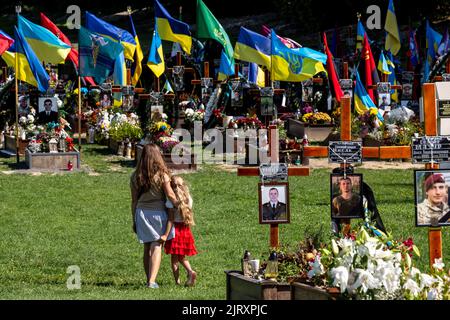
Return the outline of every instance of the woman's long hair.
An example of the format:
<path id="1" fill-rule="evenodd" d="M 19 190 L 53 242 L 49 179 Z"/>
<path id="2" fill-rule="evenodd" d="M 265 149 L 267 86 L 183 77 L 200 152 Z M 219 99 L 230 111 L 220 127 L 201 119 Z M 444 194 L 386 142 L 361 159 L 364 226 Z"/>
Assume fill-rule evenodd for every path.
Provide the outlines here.
<path id="1" fill-rule="evenodd" d="M 170 171 L 167 166 L 161 154 L 161 152 L 158 146 L 154 144 L 148 144 L 144 145 L 142 153 L 140 158 L 137 164 L 136 171 L 136 176 L 135 176 L 138 187 L 141 193 L 146 192 L 150 190 L 155 191 L 160 191 L 163 184 L 164 175 L 171 176 Z"/>
<path id="2" fill-rule="evenodd" d="M 195 225 L 193 217 L 193 211 L 191 206 L 190 199 L 191 199 L 189 189 L 184 180 L 179 176 L 173 176 L 171 180 L 171 184 L 178 201 L 180 201 L 179 210 L 184 223 L 189 226 Z"/>

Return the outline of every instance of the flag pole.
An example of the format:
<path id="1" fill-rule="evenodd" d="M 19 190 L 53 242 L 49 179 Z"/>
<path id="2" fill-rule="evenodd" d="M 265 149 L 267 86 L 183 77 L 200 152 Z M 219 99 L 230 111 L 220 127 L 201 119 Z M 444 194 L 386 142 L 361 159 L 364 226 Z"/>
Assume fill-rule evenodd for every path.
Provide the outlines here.
<path id="1" fill-rule="evenodd" d="M 79 72 L 78 79 L 78 144 L 80 155 L 81 157 L 81 76 Z"/>
<path id="2" fill-rule="evenodd" d="M 19 65 L 18 52 L 17 48 L 17 44 L 16 43 L 15 62 L 15 100 L 16 104 L 15 111 L 16 121 L 15 125 L 16 147 L 16 159 L 17 165 L 20 161 L 19 148 L 19 115 L 18 108 L 19 104 L 18 95 L 18 83 Z M 15 8 L 17 19 L 21 11 L 21 5 L 16 5 Z"/>
<path id="3" fill-rule="evenodd" d="M 16 103 L 15 112 L 16 119 L 15 126 L 16 146 L 16 159 L 17 165 L 20 161 L 19 150 L 19 129 L 18 125 L 19 121 L 18 112 L 18 107 L 19 103 L 18 96 L 18 63 L 18 53 L 16 49 L 15 58 L 15 105 Z"/>

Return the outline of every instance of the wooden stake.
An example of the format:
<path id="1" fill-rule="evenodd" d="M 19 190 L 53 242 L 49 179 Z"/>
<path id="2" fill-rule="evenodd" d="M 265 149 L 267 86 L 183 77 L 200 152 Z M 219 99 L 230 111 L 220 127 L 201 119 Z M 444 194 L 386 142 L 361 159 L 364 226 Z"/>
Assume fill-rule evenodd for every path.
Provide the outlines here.
<path id="1" fill-rule="evenodd" d="M 350 97 L 342 97 L 341 100 L 341 141 L 351 141 L 351 102 Z"/>
<path id="2" fill-rule="evenodd" d="M 156 81 L 156 92 L 160 92 L 160 84 L 159 77 L 156 77 L 155 75 Z"/>
<path id="3" fill-rule="evenodd" d="M 177 57 L 176 62 L 177 60 L 177 66 L 181 66 L 182 61 L 181 60 L 181 52 L 178 51 L 177 53 Z"/>
<path id="4" fill-rule="evenodd" d="M 279 228 L 278 224 L 270 224 L 270 244 L 271 248 L 278 248 L 279 246 Z"/>
<path id="5" fill-rule="evenodd" d="M 423 105 L 424 109 L 425 129 L 425 136 L 433 136 L 437 135 L 437 119 L 435 87 L 435 83 L 425 83 L 423 86 Z M 430 227 L 428 232 L 429 248 L 429 258 L 430 270 L 436 259 L 442 258 L 442 233 L 441 228 Z M 438 169 L 440 164 L 433 163 L 424 165 L 426 169 Z"/>
<path id="6" fill-rule="evenodd" d="M 429 248 L 429 258 L 430 268 L 431 270 L 434 263 L 435 263 L 435 259 L 439 259 L 442 258 L 442 234 L 441 227 L 437 227 L 437 228 L 430 227 L 428 232 Z"/>
<path id="7" fill-rule="evenodd" d="M 234 78 L 239 78 L 239 64 L 235 63 L 235 71 Z"/>
<path id="8" fill-rule="evenodd" d="M 205 78 L 209 78 L 209 63 L 210 62 L 206 61 L 204 63 L 204 76 Z"/>
<path id="9" fill-rule="evenodd" d="M 81 77 L 79 74 L 78 79 L 78 144 L 80 155 L 81 158 L 81 103 Z"/>
<path id="10" fill-rule="evenodd" d="M 127 85 L 131 85 L 131 69 L 127 68 L 126 70 L 127 76 Z"/>
<path id="11" fill-rule="evenodd" d="M 433 136 L 437 135 L 437 125 L 436 121 L 437 117 L 436 110 L 436 102 L 435 83 L 425 83 L 423 86 L 423 99 L 424 117 L 425 131 L 425 135 L 429 136 Z"/>
<path id="12" fill-rule="evenodd" d="M 343 73 L 344 79 L 349 79 L 348 66 L 348 62 L 344 62 L 343 65 Z"/>

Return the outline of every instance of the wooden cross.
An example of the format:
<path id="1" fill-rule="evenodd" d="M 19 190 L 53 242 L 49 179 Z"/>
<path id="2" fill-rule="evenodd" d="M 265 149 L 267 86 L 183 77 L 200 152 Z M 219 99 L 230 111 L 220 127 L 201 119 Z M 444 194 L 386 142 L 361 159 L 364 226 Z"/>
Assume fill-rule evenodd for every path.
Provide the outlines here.
<path id="1" fill-rule="evenodd" d="M 279 228 L 277 223 L 271 223 L 270 226 L 270 247 L 275 248 L 279 248 Z M 269 155 L 271 159 L 271 163 L 278 163 L 279 159 L 279 154 L 271 154 L 271 147 L 273 142 L 278 143 L 278 141 L 273 141 L 275 136 L 271 136 L 275 133 L 276 127 L 275 125 L 270 125 L 268 131 L 269 149 Z M 309 167 L 299 166 L 293 167 L 288 167 L 288 176 L 309 176 L 310 172 Z M 259 167 L 238 167 L 237 172 L 238 176 L 259 176 Z"/>
<path id="2" fill-rule="evenodd" d="M 184 72 L 191 73 L 193 74 L 195 80 L 196 76 L 196 73 L 194 68 L 187 67 L 187 68 L 182 65 L 181 52 L 178 51 L 177 53 L 176 64 L 174 67 L 184 67 Z M 166 70 L 172 74 L 174 73 L 174 68 L 169 68 Z M 157 87 L 156 89 L 158 93 L 159 91 L 159 81 L 157 81 Z M 192 94 L 194 91 L 193 89 Z"/>
<path id="3" fill-rule="evenodd" d="M 425 136 L 435 136 L 438 134 L 437 125 L 436 95 L 435 83 L 425 83 L 423 86 L 423 100 L 425 132 Z M 429 256 L 430 270 L 436 259 L 442 258 L 442 232 L 441 227 L 430 227 L 428 232 L 429 246 Z M 425 164 L 425 169 L 439 169 L 439 164 L 433 163 Z"/>

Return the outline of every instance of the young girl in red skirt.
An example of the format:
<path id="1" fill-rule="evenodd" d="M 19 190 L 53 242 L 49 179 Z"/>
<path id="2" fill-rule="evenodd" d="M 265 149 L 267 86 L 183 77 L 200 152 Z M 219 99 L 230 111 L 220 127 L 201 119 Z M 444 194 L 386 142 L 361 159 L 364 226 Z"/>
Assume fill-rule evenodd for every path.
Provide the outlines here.
<path id="1" fill-rule="evenodd" d="M 164 249 L 166 254 L 171 254 L 171 265 L 176 284 L 180 284 L 179 271 L 179 262 L 186 269 L 188 279 L 185 284 L 187 286 L 192 286 L 195 284 L 197 273 L 193 271 L 189 262 L 186 258 L 186 256 L 192 256 L 197 254 L 195 243 L 190 227 L 194 225 L 192 205 L 192 199 L 190 195 L 188 187 L 180 176 L 173 176 L 171 180 L 171 185 L 176 196 L 180 204 L 178 208 L 174 209 L 172 204 L 169 199 L 165 202 L 168 209 L 169 219 L 173 219 L 175 231 L 175 236 L 173 239 L 166 241 Z"/>

